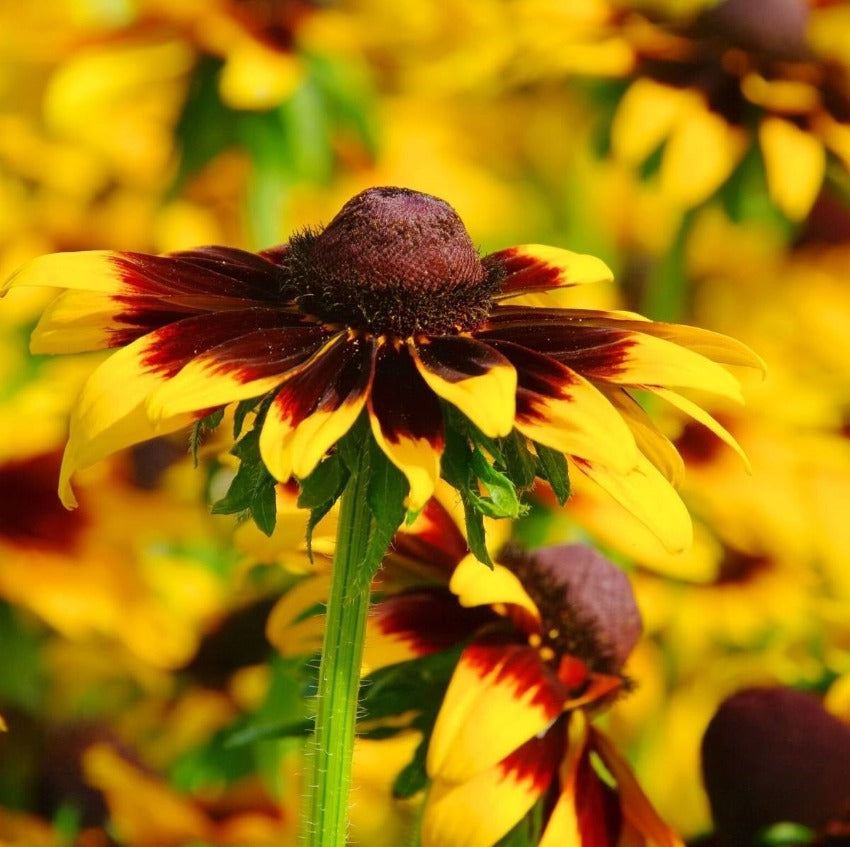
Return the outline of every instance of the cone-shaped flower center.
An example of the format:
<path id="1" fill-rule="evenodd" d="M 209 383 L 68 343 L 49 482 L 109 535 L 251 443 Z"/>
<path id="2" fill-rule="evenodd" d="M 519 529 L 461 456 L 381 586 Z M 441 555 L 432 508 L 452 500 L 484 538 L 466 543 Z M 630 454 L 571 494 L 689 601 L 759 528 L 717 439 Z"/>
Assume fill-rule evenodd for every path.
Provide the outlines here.
<path id="1" fill-rule="evenodd" d="M 473 329 L 483 321 L 489 310 L 491 295 L 499 280 L 485 272 L 477 252 L 460 218 L 446 202 L 432 196 L 401 188 L 386 187 L 369 189 L 351 199 L 320 233 L 307 232 L 292 238 L 287 263 L 291 277 L 292 293 L 302 311 L 328 323 L 343 325 L 372 334 L 405 338 L 415 334 L 454 334 Z"/>
<path id="2" fill-rule="evenodd" d="M 628 578 L 621 570 L 590 548 L 575 544 L 553 547 L 526 553 L 510 548 L 500 555 L 500 561 L 512 569 L 541 613 L 541 637 L 544 645 L 550 647 L 556 659 L 565 656 L 577 657 L 592 671 L 617 675 L 641 634 L 642 627 L 640 615 Z"/>

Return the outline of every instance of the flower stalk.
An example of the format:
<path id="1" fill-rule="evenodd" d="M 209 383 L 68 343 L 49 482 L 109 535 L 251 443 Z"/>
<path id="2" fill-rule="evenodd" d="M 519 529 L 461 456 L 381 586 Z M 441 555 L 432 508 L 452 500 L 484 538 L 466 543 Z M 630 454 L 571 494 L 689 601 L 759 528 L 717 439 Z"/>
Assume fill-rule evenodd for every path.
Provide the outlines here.
<path id="1" fill-rule="evenodd" d="M 315 730 L 309 747 L 310 775 L 303 827 L 306 847 L 344 847 L 347 835 L 347 820 L 360 676 L 371 582 L 360 570 L 368 565 L 365 561 L 372 521 L 366 498 L 368 479 L 369 450 L 362 449 L 358 468 L 353 469 L 340 500 L 340 510 L 318 683 Z"/>

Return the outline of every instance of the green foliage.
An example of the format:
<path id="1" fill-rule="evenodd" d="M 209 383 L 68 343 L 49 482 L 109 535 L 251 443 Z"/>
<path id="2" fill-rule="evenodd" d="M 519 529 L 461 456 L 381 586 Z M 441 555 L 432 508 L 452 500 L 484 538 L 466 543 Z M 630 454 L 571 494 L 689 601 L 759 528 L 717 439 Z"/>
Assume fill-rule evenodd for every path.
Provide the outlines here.
<path id="1" fill-rule="evenodd" d="M 268 471 L 260 456 L 259 445 L 259 437 L 262 423 L 258 420 L 254 427 L 232 448 L 231 453 L 239 458 L 240 464 L 236 474 L 225 496 L 213 505 L 212 510 L 213 514 L 237 514 L 251 517 L 261 531 L 268 535 L 273 533 L 276 521 L 276 497 L 275 492 L 276 480 Z"/>
<path id="2" fill-rule="evenodd" d="M 190 435 L 190 449 L 194 464 L 197 469 L 198 466 L 198 451 L 201 443 L 205 435 L 218 427 L 223 420 L 224 412 L 224 407 L 213 412 L 202 419 L 196 422 Z"/>
<path id="3" fill-rule="evenodd" d="M 341 495 L 350 477 L 350 472 L 337 452 L 319 463 L 312 473 L 300 482 L 300 491 L 297 503 L 298 507 L 310 510 L 306 531 L 307 551 L 312 562 L 312 533 L 318 523 L 331 509 Z"/>
<path id="4" fill-rule="evenodd" d="M 570 495 L 571 489 L 567 461 L 563 454 L 544 445 L 534 442 L 534 447 L 538 460 L 536 467 L 536 474 L 550 484 L 559 504 L 563 506 L 566 502 Z"/>

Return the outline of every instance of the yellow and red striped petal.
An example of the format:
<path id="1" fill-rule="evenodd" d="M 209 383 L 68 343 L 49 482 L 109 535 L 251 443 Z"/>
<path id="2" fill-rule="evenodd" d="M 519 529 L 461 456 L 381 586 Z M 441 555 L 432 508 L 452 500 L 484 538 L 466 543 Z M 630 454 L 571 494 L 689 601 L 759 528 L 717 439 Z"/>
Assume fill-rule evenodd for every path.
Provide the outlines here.
<path id="1" fill-rule="evenodd" d="M 649 460 L 642 456 L 636 468 L 625 474 L 614 472 L 602 465 L 588 462 L 577 458 L 573 459 L 574 466 L 597 484 L 649 529 L 670 552 L 679 552 L 690 547 L 693 539 L 693 531 L 690 516 L 685 506 L 673 488 Z"/>
<path id="2" fill-rule="evenodd" d="M 573 370 L 549 357 L 509 342 L 493 341 L 493 345 L 511 361 L 518 374 L 517 405 L 515 426 L 525 436 L 562 452 L 604 464 L 625 473 L 635 466 L 640 456 L 630 430 L 614 408 L 596 387 Z"/>
<path id="3" fill-rule="evenodd" d="M 826 169 L 826 152 L 820 139 L 790 121 L 775 116 L 764 118 L 759 127 L 759 141 L 764 159 L 768 190 L 774 202 L 791 220 L 801 220 L 807 215 L 820 191 Z"/>
<path id="4" fill-rule="evenodd" d="M 327 452 L 353 425 L 365 404 L 372 378 L 373 346 L 371 342 L 350 341 L 344 334 L 339 334 L 321 349 L 283 384 L 269 407 L 260 437 L 259 446 L 264 463 L 277 479 L 284 480 L 293 474 L 302 478 L 308 476 Z"/>
<path id="5" fill-rule="evenodd" d="M 684 479 L 685 465 L 675 446 L 658 428 L 649 416 L 625 389 L 603 385 L 600 389 L 616 409 L 630 429 L 639 449 L 674 487 L 678 487 Z"/>
<path id="6" fill-rule="evenodd" d="M 453 647 L 465 641 L 479 628 L 495 617 L 482 610 L 471 610 L 460 607 L 453 595 L 444 588 L 431 587 L 412 590 L 384 598 L 372 606 L 367 622 L 367 634 L 363 665 L 370 672 L 381 667 L 416 658 Z"/>
<path id="7" fill-rule="evenodd" d="M 277 387 L 314 355 L 321 355 L 321 348 L 333 345 L 327 332 L 317 325 L 281 326 L 281 314 L 267 308 L 232 312 L 234 320 L 239 322 L 238 335 L 205 351 L 191 360 L 171 379 L 149 398 L 148 411 L 152 418 L 166 417 L 193 409 L 213 407 L 259 396 Z"/>
<path id="8" fill-rule="evenodd" d="M 198 415 L 182 415 L 152 423 L 144 411 L 144 401 L 148 394 L 161 384 L 164 378 L 161 372 L 147 368 L 144 362 L 156 341 L 147 336 L 113 354 L 90 375 L 70 416 L 69 436 L 60 472 L 59 494 L 64 505 L 70 509 L 77 505 L 69 482 L 74 473 L 125 447 L 180 429 L 191 424 Z"/>
<path id="9" fill-rule="evenodd" d="M 410 346 L 410 351 L 420 375 L 435 394 L 453 404 L 486 435 L 493 438 L 507 436 L 513 428 L 515 411 L 516 373 L 511 363 L 490 346 L 474 339 L 457 336 L 435 338 L 426 343 Z"/>
<path id="10" fill-rule="evenodd" d="M 107 294 L 130 293 L 113 259 L 119 254 L 102 250 L 96 251 L 64 252 L 44 255 L 32 259 L 15 272 L 5 283 L 2 290 L 4 294 L 13 288 L 24 286 L 40 286 L 75 289 L 99 292 Z"/>
<path id="11" fill-rule="evenodd" d="M 490 847 L 512 829 L 548 789 L 557 770 L 561 748 L 550 735 L 543 738 L 532 738 L 496 765 L 468 780 L 458 783 L 436 780 L 432 786 L 425 804 L 422 827 L 422 847 Z"/>
<path id="12" fill-rule="evenodd" d="M 432 778 L 460 783 L 492 767 L 531 738 L 540 733 L 561 713 L 565 699 L 565 690 L 534 649 L 526 645 L 485 643 L 474 643 L 464 650 L 447 689 L 433 732 L 427 758 L 427 771 Z"/>
<path id="13" fill-rule="evenodd" d="M 505 274 L 493 299 L 500 300 L 526 295 L 554 292 L 558 289 L 599 282 L 609 282 L 613 280 L 613 274 L 606 264 L 596 257 L 545 245 L 530 244 L 516 246 L 490 254 L 483 259 L 484 266 L 493 273 L 497 268 Z"/>
<path id="14" fill-rule="evenodd" d="M 399 468 L 409 482 L 408 508 L 415 511 L 423 507 L 433 493 L 439 474 L 439 464 L 444 444 L 441 408 L 436 396 L 420 374 L 406 347 L 397 350 L 385 344 L 380 349 L 377 356 L 374 379 L 368 402 L 370 425 L 377 443 L 393 464 Z"/>
<path id="15" fill-rule="evenodd" d="M 748 458 L 734 436 L 714 418 L 695 403 L 668 389 L 652 388 L 652 392 L 680 410 L 707 428 L 736 452 L 744 464 L 748 472 L 753 472 Z"/>
<path id="16" fill-rule="evenodd" d="M 683 847 L 683 842 L 671 828 L 663 822 L 640 787 L 630 767 L 608 738 L 596 729 L 591 729 L 591 745 L 615 780 L 619 796 L 621 812 L 624 819 L 638 833 L 643 837 L 646 847 Z"/>
<path id="17" fill-rule="evenodd" d="M 465 607 L 500 604 L 510 604 L 525 610 L 533 621 L 537 622 L 539 630 L 540 613 L 536 605 L 524 589 L 520 581 L 513 572 L 498 563 L 491 569 L 486 567 L 473 555 L 467 555 L 456 567 L 449 584 L 449 588 L 456 596 L 460 604 Z"/>

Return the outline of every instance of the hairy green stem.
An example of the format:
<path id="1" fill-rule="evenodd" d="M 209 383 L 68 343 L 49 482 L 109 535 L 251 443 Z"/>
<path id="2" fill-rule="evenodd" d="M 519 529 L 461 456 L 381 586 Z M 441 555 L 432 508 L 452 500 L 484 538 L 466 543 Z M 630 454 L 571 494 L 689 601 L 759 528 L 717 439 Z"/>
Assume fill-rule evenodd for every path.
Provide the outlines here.
<path id="1" fill-rule="evenodd" d="M 307 786 L 309 795 L 303 827 L 306 847 L 345 847 L 347 833 L 347 818 L 360 674 L 370 593 L 370 580 L 358 572 L 358 565 L 363 561 L 369 539 L 371 516 L 366 500 L 368 450 L 363 449 L 360 471 L 352 474 L 341 497 L 339 519 L 318 684 L 318 703 L 311 754 L 312 778 Z"/>

